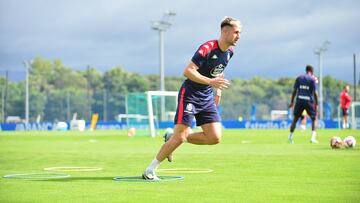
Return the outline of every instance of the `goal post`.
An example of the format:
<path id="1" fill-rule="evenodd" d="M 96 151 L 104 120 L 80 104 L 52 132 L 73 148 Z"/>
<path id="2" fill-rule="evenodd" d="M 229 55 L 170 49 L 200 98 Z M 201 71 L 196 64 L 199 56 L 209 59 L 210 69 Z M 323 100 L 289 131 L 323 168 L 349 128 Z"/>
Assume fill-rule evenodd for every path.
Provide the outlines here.
<path id="1" fill-rule="evenodd" d="M 351 125 L 352 129 L 356 129 L 360 128 L 360 102 L 352 102 L 350 112 L 351 121 Z"/>
<path id="2" fill-rule="evenodd" d="M 175 114 L 177 102 L 178 92 L 174 91 L 149 91 L 143 92 L 128 93 L 126 97 L 126 113 L 128 118 L 126 119 L 128 128 L 132 127 L 136 129 L 136 135 L 149 135 L 155 137 L 157 133 L 159 122 L 169 121 L 173 122 L 173 117 Z M 136 117 L 138 119 L 129 119 L 132 117 Z"/>
<path id="3" fill-rule="evenodd" d="M 359 129 L 360 127 L 360 102 L 352 102 L 349 111 L 348 122 L 351 126 L 352 129 Z M 338 109 L 338 124 L 339 128 L 342 128 L 342 111 L 339 104 Z"/>

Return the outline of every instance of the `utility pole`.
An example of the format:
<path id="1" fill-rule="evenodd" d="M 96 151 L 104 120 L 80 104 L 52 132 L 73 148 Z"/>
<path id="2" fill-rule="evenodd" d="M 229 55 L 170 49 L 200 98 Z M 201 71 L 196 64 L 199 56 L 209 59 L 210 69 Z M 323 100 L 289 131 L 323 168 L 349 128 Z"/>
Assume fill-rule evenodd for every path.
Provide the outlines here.
<path id="1" fill-rule="evenodd" d="M 91 107 L 90 92 L 90 67 L 88 64 L 87 69 L 87 78 L 86 76 L 87 80 L 87 109 L 86 114 L 87 114 L 86 116 L 89 121 L 91 121 Z"/>
<path id="2" fill-rule="evenodd" d="M 353 54 L 353 65 L 354 71 L 353 69 L 354 73 L 353 71 L 354 83 L 354 101 L 355 101 L 357 100 L 356 95 L 356 84 L 357 86 L 356 77 L 356 54 Z"/>
<path id="3" fill-rule="evenodd" d="M 5 83 L 3 88 L 2 86 L 1 102 L 2 106 L 1 107 L 2 116 L 1 120 L 2 118 L 1 122 L 4 123 L 5 123 L 5 113 L 3 112 L 5 112 L 4 108 L 5 110 L 4 106 L 5 100 L 4 102 L 5 98 L 4 100 L 5 96 L 5 85 L 6 85 Z"/>
<path id="4" fill-rule="evenodd" d="M 8 89 L 8 70 L 6 70 L 6 77 L 5 86 L 5 90 L 3 94 L 3 99 L 4 97 L 3 104 L 3 118 L 4 116 L 3 122 L 6 122 L 7 112 L 7 105 Z"/>
<path id="5" fill-rule="evenodd" d="M 70 116 L 71 117 L 70 113 L 71 115 L 70 102 L 70 94 L 68 90 L 67 93 L 67 121 L 70 122 L 71 121 L 70 118 L 71 120 Z"/>
<path id="6" fill-rule="evenodd" d="M 172 24 L 170 20 L 173 16 L 177 16 L 175 12 L 168 11 L 166 12 L 165 12 L 162 19 L 158 21 L 152 22 L 152 29 L 158 31 L 159 33 L 159 61 L 160 69 L 159 67 L 160 74 L 159 72 L 160 78 L 160 91 L 165 91 L 165 75 L 164 77 L 165 71 L 165 65 L 164 40 L 164 32 L 170 28 Z M 165 97 L 161 95 L 161 120 L 165 120 Z"/>
<path id="7" fill-rule="evenodd" d="M 106 121 L 107 121 L 107 90 L 108 89 L 104 88 L 103 93 L 103 120 Z"/>
<path id="8" fill-rule="evenodd" d="M 319 114 L 320 120 L 323 120 L 323 55 L 327 50 L 327 48 L 330 44 L 330 42 L 326 40 L 321 47 L 319 47 L 315 48 L 314 53 L 319 56 L 318 57 L 319 76 Z"/>
<path id="9" fill-rule="evenodd" d="M 24 61 L 26 77 L 25 82 L 26 80 L 25 89 L 25 127 L 26 131 L 28 129 L 29 119 L 29 68 L 31 67 L 32 63 L 32 61 Z"/>

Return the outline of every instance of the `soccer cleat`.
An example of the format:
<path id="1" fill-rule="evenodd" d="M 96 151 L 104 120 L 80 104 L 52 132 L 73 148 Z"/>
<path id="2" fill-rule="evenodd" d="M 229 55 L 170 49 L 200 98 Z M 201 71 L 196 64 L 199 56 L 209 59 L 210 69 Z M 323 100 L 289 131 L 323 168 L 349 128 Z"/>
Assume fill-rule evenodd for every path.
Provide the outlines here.
<path id="1" fill-rule="evenodd" d="M 163 137 L 164 137 L 164 142 L 166 142 L 170 139 L 173 134 L 173 130 L 171 128 L 167 128 L 169 129 L 166 129 L 166 131 Z M 167 158 L 168 162 L 172 162 L 173 160 L 173 155 L 171 154 L 167 156 Z"/>
<path id="2" fill-rule="evenodd" d="M 173 130 L 171 128 L 167 128 L 165 133 L 163 137 L 164 137 L 164 142 L 166 142 L 171 138 L 173 134 Z"/>
<path id="3" fill-rule="evenodd" d="M 318 141 L 316 139 L 312 139 L 311 138 L 310 143 L 314 144 L 318 144 Z"/>
<path id="4" fill-rule="evenodd" d="M 294 144 L 294 143 L 293 139 L 290 139 L 289 137 L 288 142 L 290 144 Z"/>
<path id="5" fill-rule="evenodd" d="M 146 168 L 143 174 L 142 173 L 142 178 L 146 180 L 148 180 L 159 181 L 160 179 L 155 173 L 154 171 L 147 168 L 147 170 Z"/>

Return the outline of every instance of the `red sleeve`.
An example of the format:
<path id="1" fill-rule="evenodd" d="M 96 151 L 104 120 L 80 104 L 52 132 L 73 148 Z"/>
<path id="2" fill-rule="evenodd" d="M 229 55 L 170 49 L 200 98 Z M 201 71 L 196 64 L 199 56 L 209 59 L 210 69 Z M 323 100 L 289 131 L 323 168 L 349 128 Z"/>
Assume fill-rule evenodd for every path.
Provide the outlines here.
<path id="1" fill-rule="evenodd" d="M 192 58 L 192 62 L 196 64 L 200 69 L 201 67 L 206 60 L 206 56 L 214 49 L 217 48 L 217 44 L 216 40 L 210 40 L 212 41 L 207 41 L 207 42 L 201 45 Z"/>

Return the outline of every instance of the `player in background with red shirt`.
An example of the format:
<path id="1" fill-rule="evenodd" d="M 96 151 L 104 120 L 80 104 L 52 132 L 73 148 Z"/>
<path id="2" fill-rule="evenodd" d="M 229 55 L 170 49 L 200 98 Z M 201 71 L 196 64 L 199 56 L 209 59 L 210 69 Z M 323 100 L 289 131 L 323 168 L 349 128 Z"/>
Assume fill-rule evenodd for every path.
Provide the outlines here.
<path id="1" fill-rule="evenodd" d="M 349 85 L 345 85 L 342 92 L 341 91 L 340 98 L 340 105 L 342 112 L 343 117 L 342 120 L 343 121 L 342 123 L 343 129 L 349 128 L 349 124 L 348 119 L 349 111 L 352 100 L 352 98 L 349 94 L 350 87 Z"/>

